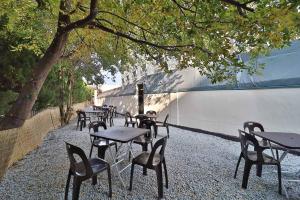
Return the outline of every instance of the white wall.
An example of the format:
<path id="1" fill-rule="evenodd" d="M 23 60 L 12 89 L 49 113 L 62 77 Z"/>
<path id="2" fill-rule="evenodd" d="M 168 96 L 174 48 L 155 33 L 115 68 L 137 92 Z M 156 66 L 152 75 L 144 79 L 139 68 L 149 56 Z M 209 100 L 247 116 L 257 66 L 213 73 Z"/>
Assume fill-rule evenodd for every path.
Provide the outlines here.
<path id="1" fill-rule="evenodd" d="M 168 112 L 170 115 L 169 123 L 176 124 L 184 126 L 233 135 L 237 136 L 237 129 L 242 127 L 243 122 L 250 120 L 261 122 L 267 131 L 283 131 L 296 132 L 300 133 L 300 88 L 292 88 L 288 89 L 272 89 L 250 90 L 228 90 L 206 91 L 185 92 L 145 95 L 145 111 L 150 110 L 154 110 L 159 111 L 159 120 L 163 120 Z M 137 113 L 137 96 L 123 96 L 119 97 L 102 98 L 99 103 L 104 103 L 117 106 L 118 112 L 124 112 L 127 110 L 135 114 Z"/>

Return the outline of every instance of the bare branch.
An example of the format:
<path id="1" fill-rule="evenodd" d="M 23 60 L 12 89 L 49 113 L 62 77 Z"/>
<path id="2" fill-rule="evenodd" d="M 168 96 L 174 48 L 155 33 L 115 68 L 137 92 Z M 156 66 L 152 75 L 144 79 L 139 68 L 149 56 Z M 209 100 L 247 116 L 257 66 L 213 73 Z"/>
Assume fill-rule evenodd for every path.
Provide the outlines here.
<path id="1" fill-rule="evenodd" d="M 210 55 L 211 55 L 211 52 L 208 50 L 201 47 L 195 46 L 194 44 L 180 45 L 161 45 L 150 42 L 146 40 L 135 38 L 125 33 L 111 29 L 102 25 L 102 24 L 94 22 L 90 22 L 92 23 L 89 23 L 89 28 L 96 28 L 106 32 L 108 32 L 120 37 L 125 38 L 139 44 L 143 44 L 161 49 L 169 51 L 179 51 L 180 48 L 196 48 Z"/>
<path id="2" fill-rule="evenodd" d="M 154 35 L 156 33 L 151 32 L 151 30 L 147 29 L 146 29 L 135 23 L 128 20 L 127 19 L 116 14 L 108 11 L 100 10 L 99 13 L 104 13 L 109 14 L 118 18 L 126 22 L 127 23 L 137 27 L 142 30 L 149 33 Z"/>
<path id="3" fill-rule="evenodd" d="M 181 12 L 181 14 L 182 12 L 184 16 L 185 14 L 183 10 L 188 11 L 192 13 L 196 13 L 196 11 L 195 11 L 183 6 L 176 1 L 177 0 L 172 0 L 180 10 Z"/>
<path id="4" fill-rule="evenodd" d="M 254 9 L 247 6 L 247 3 L 244 4 L 243 2 L 243 4 L 238 2 L 239 1 L 231 0 L 220 0 L 222 1 L 229 4 L 236 6 L 238 8 L 239 8 L 252 12 L 254 12 Z"/>
<path id="5" fill-rule="evenodd" d="M 94 19 L 96 19 L 95 18 L 97 14 L 97 6 L 98 0 L 91 0 L 90 6 L 90 10 L 89 15 L 82 19 L 69 24 L 63 28 L 64 33 L 65 32 L 68 32 L 76 28 L 78 28 L 82 27 L 86 25 Z"/>

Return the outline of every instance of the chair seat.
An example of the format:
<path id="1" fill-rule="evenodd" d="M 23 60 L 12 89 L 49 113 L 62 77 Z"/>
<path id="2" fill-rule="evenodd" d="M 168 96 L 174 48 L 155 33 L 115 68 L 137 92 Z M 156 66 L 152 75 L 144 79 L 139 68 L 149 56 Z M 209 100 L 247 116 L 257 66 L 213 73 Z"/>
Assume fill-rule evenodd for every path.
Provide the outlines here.
<path id="1" fill-rule="evenodd" d="M 262 153 L 263 159 L 265 164 L 275 164 L 280 163 L 277 160 L 270 156 L 264 153 Z M 251 161 L 256 162 L 257 162 L 257 152 L 255 151 L 248 151 L 248 157 Z"/>
<path id="2" fill-rule="evenodd" d="M 147 163 L 150 155 L 151 154 L 147 152 L 143 152 L 145 153 L 142 153 L 136 157 L 134 158 L 132 162 L 135 164 L 141 165 L 142 166 L 146 166 Z M 155 166 L 157 166 L 160 162 L 160 155 L 158 154 L 154 154 L 152 165 Z"/>
<path id="3" fill-rule="evenodd" d="M 152 138 L 143 136 L 139 136 L 141 137 L 138 137 L 132 141 L 135 143 L 140 144 L 151 143 L 152 142 Z"/>
<path id="4" fill-rule="evenodd" d="M 93 146 L 97 146 L 98 147 L 103 146 L 107 146 L 114 145 L 116 142 L 109 140 L 107 145 L 107 141 L 102 139 L 95 139 L 93 142 Z"/>
<path id="5" fill-rule="evenodd" d="M 87 160 L 89 161 L 91 167 L 94 174 L 101 172 L 107 168 L 107 166 L 106 162 L 100 159 L 96 158 L 92 158 Z M 85 176 L 86 170 L 85 172 L 85 167 L 83 162 L 80 162 L 76 164 L 76 173 L 78 173 L 77 175 L 81 176 Z"/>

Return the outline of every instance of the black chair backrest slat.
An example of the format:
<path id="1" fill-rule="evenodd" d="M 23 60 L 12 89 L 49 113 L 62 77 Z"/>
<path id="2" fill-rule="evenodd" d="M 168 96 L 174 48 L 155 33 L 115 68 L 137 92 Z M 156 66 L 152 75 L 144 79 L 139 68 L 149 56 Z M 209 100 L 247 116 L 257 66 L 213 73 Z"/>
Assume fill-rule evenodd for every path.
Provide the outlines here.
<path id="1" fill-rule="evenodd" d="M 146 114 L 153 115 L 157 115 L 157 112 L 153 110 L 150 110 L 146 112 Z"/>
<path id="2" fill-rule="evenodd" d="M 166 125 L 169 115 L 170 114 L 167 114 L 163 123 L 164 127 Z"/>
<path id="3" fill-rule="evenodd" d="M 126 112 L 125 114 L 125 118 L 126 122 L 132 122 L 132 117 L 130 113 L 131 112 Z"/>
<path id="4" fill-rule="evenodd" d="M 256 138 L 252 135 L 244 131 L 240 130 L 238 130 L 239 132 L 239 136 L 241 144 L 241 148 L 242 152 L 246 159 L 250 159 L 248 157 L 248 147 L 250 142 L 254 147 L 254 149 L 257 153 L 257 161 L 259 161 L 263 162 L 263 158 L 262 153 L 263 149 L 260 146 Z"/>
<path id="5" fill-rule="evenodd" d="M 94 132 L 98 132 L 99 131 L 99 127 L 103 127 L 104 130 L 108 129 L 107 128 L 106 123 L 102 121 L 95 121 L 91 123 L 90 122 L 89 129 L 90 132 L 90 129 L 93 129 Z"/>
<path id="6" fill-rule="evenodd" d="M 160 161 L 163 161 L 164 157 L 164 154 L 167 141 L 167 137 L 162 137 L 164 138 L 159 139 L 154 145 L 150 154 L 149 158 L 147 162 L 147 165 L 150 166 L 152 165 L 154 156 L 158 148 L 161 147 L 159 153 L 160 157 Z"/>
<path id="7" fill-rule="evenodd" d="M 259 129 L 259 131 L 264 132 L 264 127 L 260 123 L 252 121 L 247 121 L 246 123 L 245 121 L 243 127 L 245 132 L 247 128 L 249 134 L 250 133 L 253 131 L 256 131 L 256 129 Z"/>

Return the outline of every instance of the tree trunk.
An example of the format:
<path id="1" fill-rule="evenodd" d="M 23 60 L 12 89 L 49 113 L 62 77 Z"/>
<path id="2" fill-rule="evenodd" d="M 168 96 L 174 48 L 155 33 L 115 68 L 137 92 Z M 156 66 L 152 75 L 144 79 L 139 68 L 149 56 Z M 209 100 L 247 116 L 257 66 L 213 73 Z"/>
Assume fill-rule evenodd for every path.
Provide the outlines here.
<path id="1" fill-rule="evenodd" d="M 16 101 L 4 118 L 0 123 L 0 130 L 10 129 L 22 126 L 29 115 L 33 106 L 42 87 L 52 67 L 59 59 L 62 53 L 62 49 L 63 49 L 67 41 L 68 37 L 68 33 L 61 33 L 57 32 L 51 44 L 39 62 L 38 62 L 33 71 L 32 76 L 24 86 L 21 91 Z"/>

